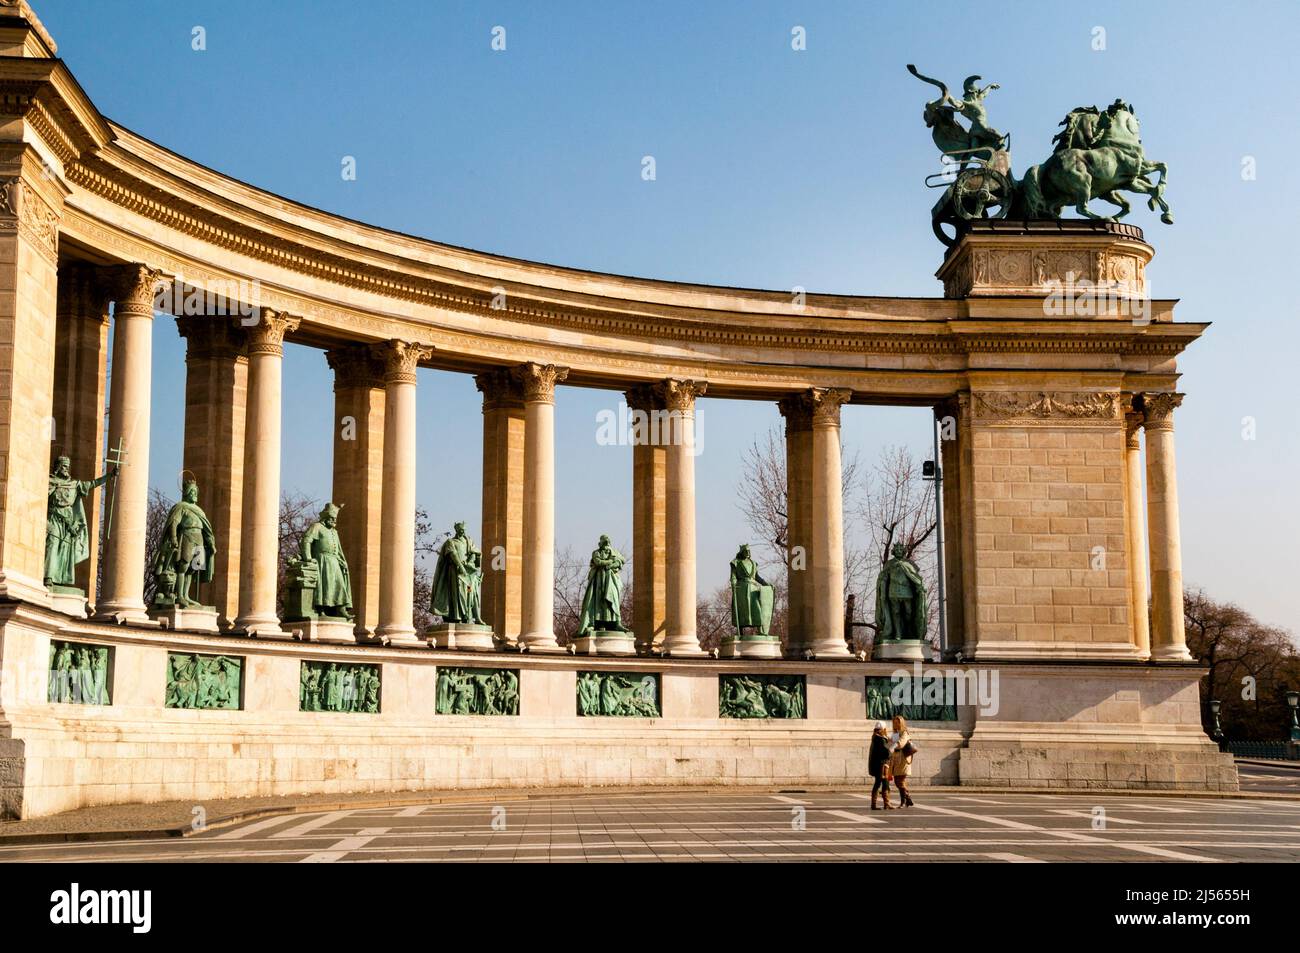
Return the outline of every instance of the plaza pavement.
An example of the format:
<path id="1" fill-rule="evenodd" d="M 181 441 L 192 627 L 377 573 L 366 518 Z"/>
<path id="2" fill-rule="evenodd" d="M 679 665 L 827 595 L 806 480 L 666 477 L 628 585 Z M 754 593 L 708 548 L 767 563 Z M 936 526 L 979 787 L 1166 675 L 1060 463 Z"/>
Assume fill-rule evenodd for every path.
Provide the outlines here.
<path id="1" fill-rule="evenodd" d="M 454 799 L 398 805 L 353 800 L 350 804 L 256 816 L 186 837 L 154 835 L 67 843 L 17 843 L 3 836 L 17 825 L 0 826 L 0 862 L 105 861 L 291 862 L 536 861 L 944 861 L 983 862 L 1108 861 L 1300 861 L 1300 771 L 1282 765 L 1240 764 L 1246 798 L 1107 794 L 1048 794 L 918 788 L 915 808 L 872 812 L 866 792 L 790 791 L 772 793 L 726 790 L 503 795 L 497 800 Z"/>

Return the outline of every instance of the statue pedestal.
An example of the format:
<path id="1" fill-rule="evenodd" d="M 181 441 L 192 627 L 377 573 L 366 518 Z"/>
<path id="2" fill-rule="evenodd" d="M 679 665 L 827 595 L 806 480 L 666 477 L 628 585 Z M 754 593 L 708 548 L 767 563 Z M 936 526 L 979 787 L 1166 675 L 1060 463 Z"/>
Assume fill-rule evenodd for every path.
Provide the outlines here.
<path id="1" fill-rule="evenodd" d="M 574 653 L 580 655 L 598 655 L 631 656 L 636 654 L 635 637 L 631 631 L 599 630 L 588 630 L 586 633 L 576 638 L 572 643 Z"/>
<path id="2" fill-rule="evenodd" d="M 219 634 L 218 613 L 215 607 L 202 606 L 186 608 L 171 605 L 170 607 L 149 609 L 150 618 L 160 623 L 163 628 L 175 631 L 188 631 L 215 634 Z"/>
<path id="3" fill-rule="evenodd" d="M 283 625 L 294 632 L 296 637 L 302 641 L 341 644 L 356 644 L 358 640 L 355 634 L 356 622 L 349 620 L 334 618 L 315 618 L 303 620 L 286 620 Z"/>
<path id="4" fill-rule="evenodd" d="M 726 636 L 720 641 L 719 658 L 750 658 L 773 659 L 782 658 L 782 651 L 780 639 L 774 636 L 744 635 L 740 636 Z"/>
<path id="5" fill-rule="evenodd" d="M 874 661 L 928 661 L 930 657 L 929 646 L 925 640 L 890 640 L 874 643 L 872 657 Z"/>
<path id="6" fill-rule="evenodd" d="M 462 623 L 440 623 L 428 626 L 423 633 L 430 648 L 492 651 L 496 649 L 496 643 L 492 627 L 484 624 Z"/>
<path id="7" fill-rule="evenodd" d="M 79 619 L 88 618 L 87 603 L 85 592 L 77 587 L 54 585 L 48 588 L 50 595 L 50 606 L 55 611 Z"/>

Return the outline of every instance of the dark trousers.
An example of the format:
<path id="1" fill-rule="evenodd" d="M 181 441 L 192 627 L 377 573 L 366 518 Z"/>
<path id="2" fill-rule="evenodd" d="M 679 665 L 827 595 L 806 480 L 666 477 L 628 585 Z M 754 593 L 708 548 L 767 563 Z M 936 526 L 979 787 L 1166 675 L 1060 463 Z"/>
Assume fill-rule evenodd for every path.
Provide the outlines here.
<path id="1" fill-rule="evenodd" d="M 887 801 L 888 799 L 889 781 L 882 776 L 876 776 L 872 791 L 872 799 L 874 800 L 878 793 L 883 793 Z"/>
<path id="2" fill-rule="evenodd" d="M 905 802 L 910 800 L 910 795 L 907 789 L 906 783 L 907 779 L 907 775 L 895 775 L 894 782 L 899 794 L 901 800 Z"/>

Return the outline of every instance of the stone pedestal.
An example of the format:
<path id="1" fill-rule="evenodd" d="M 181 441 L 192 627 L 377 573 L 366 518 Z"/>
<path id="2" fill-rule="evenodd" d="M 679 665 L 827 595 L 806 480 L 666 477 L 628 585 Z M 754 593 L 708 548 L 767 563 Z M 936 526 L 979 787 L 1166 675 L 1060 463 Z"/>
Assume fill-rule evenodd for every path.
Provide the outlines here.
<path id="1" fill-rule="evenodd" d="M 292 633 L 300 641 L 342 644 L 354 644 L 358 641 L 355 630 L 356 625 L 355 621 L 339 618 L 314 618 L 303 620 L 285 620 L 283 626 Z"/>
<path id="2" fill-rule="evenodd" d="M 574 655 L 598 655 L 627 656 L 636 654 L 636 642 L 634 633 L 629 631 L 592 630 L 574 640 L 573 647 Z"/>
<path id="3" fill-rule="evenodd" d="M 218 613 L 216 607 L 204 606 L 186 608 L 173 606 L 165 608 L 150 608 L 149 617 L 157 622 L 165 629 L 175 631 L 184 631 L 219 634 Z"/>
<path id="4" fill-rule="evenodd" d="M 744 635 L 724 637 L 721 641 L 718 655 L 722 658 L 742 658 L 773 659 L 782 657 L 783 653 L 780 638 L 775 636 Z"/>
<path id="5" fill-rule="evenodd" d="M 484 624 L 462 623 L 439 623 L 427 627 L 423 632 L 430 648 L 487 651 L 493 651 L 497 646 L 492 626 Z"/>
<path id="6" fill-rule="evenodd" d="M 873 647 L 873 660 L 878 661 L 927 661 L 931 658 L 928 643 L 922 640 L 890 640 L 875 643 Z"/>
<path id="7" fill-rule="evenodd" d="M 55 585 L 50 587 L 50 606 L 55 611 L 81 620 L 87 617 L 87 598 L 85 592 L 77 587 Z"/>

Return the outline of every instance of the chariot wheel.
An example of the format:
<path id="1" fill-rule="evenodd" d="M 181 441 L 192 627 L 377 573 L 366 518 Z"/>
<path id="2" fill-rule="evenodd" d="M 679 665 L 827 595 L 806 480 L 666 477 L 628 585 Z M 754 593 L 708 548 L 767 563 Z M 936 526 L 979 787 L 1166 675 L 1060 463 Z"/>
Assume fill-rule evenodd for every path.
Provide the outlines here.
<path id="1" fill-rule="evenodd" d="M 1005 218 L 1009 212 L 1013 193 L 1010 181 L 1006 175 L 992 167 L 984 166 L 964 170 L 959 173 L 951 188 L 951 202 L 953 210 L 958 217 L 965 220 Z"/>

